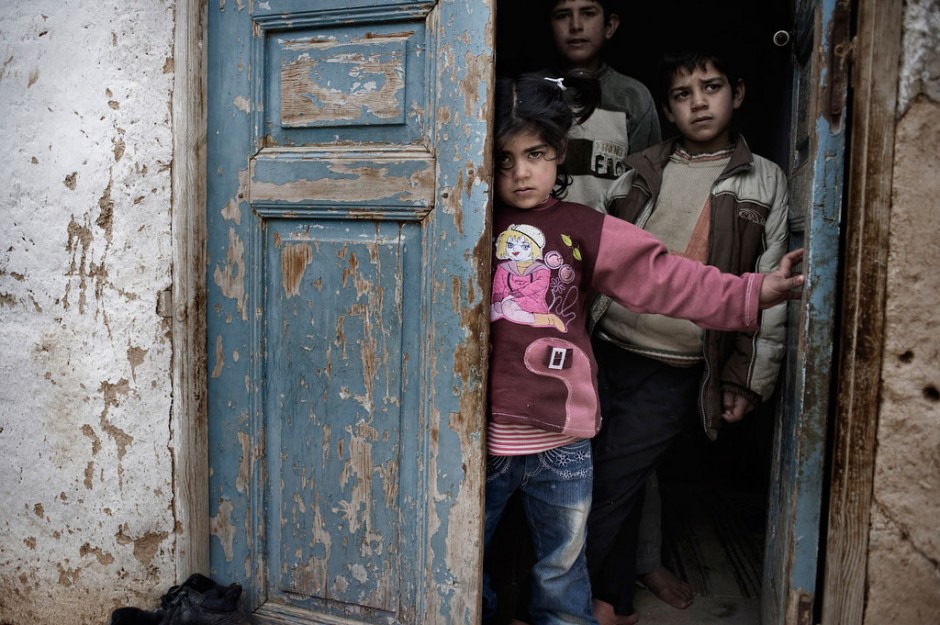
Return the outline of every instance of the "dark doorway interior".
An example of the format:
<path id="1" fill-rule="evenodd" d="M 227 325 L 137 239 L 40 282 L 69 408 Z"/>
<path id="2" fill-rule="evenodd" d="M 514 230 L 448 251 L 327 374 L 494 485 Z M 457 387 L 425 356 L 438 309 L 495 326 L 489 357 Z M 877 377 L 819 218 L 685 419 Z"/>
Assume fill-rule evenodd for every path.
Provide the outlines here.
<path id="1" fill-rule="evenodd" d="M 774 397 L 754 411 L 741 423 L 726 427 L 715 442 L 708 441 L 700 428 L 690 427 L 668 454 L 659 471 L 663 506 L 664 532 L 663 561 L 693 584 L 697 599 L 739 588 L 741 599 L 759 602 L 761 574 L 776 401 Z M 661 0 L 653 2 L 614 2 L 621 20 L 619 30 L 607 47 L 607 62 L 614 68 L 645 83 L 660 104 L 656 63 L 665 51 L 698 41 L 708 44 L 718 42 L 735 53 L 746 88 L 745 102 L 736 115 L 736 124 L 753 151 L 788 169 L 791 77 L 790 48 L 774 45 L 774 33 L 792 29 L 788 3 L 784 0 L 703 2 L 692 0 Z M 552 57 L 544 1 L 499 0 L 497 6 L 496 72 L 500 75 L 544 69 Z M 716 536 L 730 554 L 728 570 L 714 570 L 725 565 L 708 559 L 704 535 Z M 647 624 L 683 622 L 692 615 L 673 609 L 675 621 L 643 618 Z M 672 137 L 674 129 L 660 113 L 664 138 Z M 519 579 L 505 575 L 500 579 L 513 591 Z"/>
<path id="2" fill-rule="evenodd" d="M 774 32 L 791 30 L 788 1 L 724 0 L 720 2 L 688 0 L 660 0 L 649 2 L 629 2 L 616 0 L 610 4 L 619 8 L 620 28 L 608 45 L 607 62 L 617 70 L 640 80 L 649 87 L 658 103 L 656 64 L 666 50 L 683 46 L 684 42 L 713 44 L 717 42 L 736 53 L 747 90 L 745 101 L 736 119 L 753 151 L 773 160 L 785 168 L 788 136 L 790 79 L 789 48 L 776 46 L 773 41 Z M 506 74 L 543 69 L 552 57 L 545 13 L 545 1 L 499 0 L 497 6 L 497 74 Z M 665 138 L 671 135 L 667 121 L 661 116 Z"/>

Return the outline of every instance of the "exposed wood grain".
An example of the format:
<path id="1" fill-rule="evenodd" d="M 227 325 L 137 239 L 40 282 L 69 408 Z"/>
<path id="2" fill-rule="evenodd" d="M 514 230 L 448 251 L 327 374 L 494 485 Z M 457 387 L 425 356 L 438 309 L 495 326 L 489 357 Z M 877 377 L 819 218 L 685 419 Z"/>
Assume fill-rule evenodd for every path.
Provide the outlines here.
<path id="1" fill-rule="evenodd" d="M 903 7 L 901 2 L 858 1 L 852 136 L 846 221 L 845 268 L 838 381 L 823 596 L 822 625 L 861 625 L 864 613 L 869 526 L 882 361 L 890 208 L 891 204 L 896 105 Z"/>
<path id="2" fill-rule="evenodd" d="M 309 125 L 334 126 L 343 123 L 357 123 L 369 114 L 379 119 L 403 122 L 405 117 L 404 102 L 406 44 L 408 35 L 368 39 L 360 38 L 341 44 L 334 42 L 309 44 L 300 57 L 285 64 L 280 68 L 281 98 L 281 121 L 285 127 L 301 127 Z"/>
<path id="3" fill-rule="evenodd" d="M 423 218 L 435 203 L 435 158 L 425 150 L 406 147 L 402 149 L 369 150 L 265 148 L 250 161 L 250 199 L 254 207 L 284 204 L 293 204 L 299 206 L 355 206 L 358 212 L 367 207 L 383 207 L 391 210 L 400 205 L 415 206 L 416 218 Z"/>
<path id="4" fill-rule="evenodd" d="M 172 322 L 173 376 L 172 440 L 174 459 L 174 512 L 178 529 L 176 556 L 176 577 L 180 582 L 194 572 L 207 572 L 209 564 L 209 532 L 206 398 L 205 263 L 205 203 L 206 77 L 205 42 L 207 30 L 207 3 L 203 0 L 180 0 L 176 5 L 176 26 L 174 48 L 175 80 L 172 106 L 174 159 L 172 172 L 173 300 L 175 309 Z"/>

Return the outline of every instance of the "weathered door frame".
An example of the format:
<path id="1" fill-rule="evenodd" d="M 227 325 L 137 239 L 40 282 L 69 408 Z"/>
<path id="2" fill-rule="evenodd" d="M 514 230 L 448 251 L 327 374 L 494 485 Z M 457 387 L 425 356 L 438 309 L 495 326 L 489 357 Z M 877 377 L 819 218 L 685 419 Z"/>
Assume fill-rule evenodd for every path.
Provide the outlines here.
<path id="1" fill-rule="evenodd" d="M 173 395 L 171 421 L 174 515 L 178 529 L 175 555 L 177 580 L 182 581 L 192 573 L 209 571 L 209 523 L 208 452 L 206 388 L 207 365 L 205 257 L 206 229 L 206 53 L 208 0 L 179 0 L 176 4 L 174 54 L 174 88 L 172 106 L 174 159 L 171 173 L 173 194 L 172 220 L 173 256 L 172 317 L 172 377 Z"/>
<path id="2" fill-rule="evenodd" d="M 903 7 L 901 3 L 858 0 L 858 23 L 855 53 L 853 117 L 844 259 L 843 313 L 840 325 L 840 348 L 831 481 L 822 595 L 824 625 L 861 625 L 863 617 L 870 509 L 883 343 L 883 326 L 896 101 Z M 208 3 L 204 0 L 180 0 L 176 4 L 174 55 L 175 79 L 172 110 L 174 144 L 172 234 L 173 239 L 172 336 L 173 353 L 172 378 L 174 400 L 172 411 L 174 514 L 177 521 L 176 578 L 181 581 L 191 573 L 208 569 L 209 524 L 206 403 L 205 262 L 205 218 L 206 48 Z"/>
<path id="3" fill-rule="evenodd" d="M 856 34 L 849 49 L 838 51 L 843 62 L 853 62 L 853 99 L 845 219 L 845 241 L 842 253 L 843 272 L 836 395 L 834 402 L 828 510 L 821 594 L 823 625 L 861 625 L 864 618 L 871 505 L 884 342 L 885 300 L 897 98 L 904 3 L 873 0 L 855 0 L 857 11 Z"/>
<path id="4" fill-rule="evenodd" d="M 834 405 L 831 391 L 835 383 L 835 343 L 839 290 L 839 273 L 842 265 L 841 232 L 849 110 L 847 104 L 848 69 L 837 56 L 850 42 L 851 0 L 801 0 L 792 4 L 792 81 L 789 166 L 790 246 L 806 248 L 803 266 L 807 287 L 799 307 L 791 307 L 785 360 L 775 428 L 761 592 L 761 621 L 767 625 L 812 625 L 818 599 L 826 476 L 825 461 Z"/>

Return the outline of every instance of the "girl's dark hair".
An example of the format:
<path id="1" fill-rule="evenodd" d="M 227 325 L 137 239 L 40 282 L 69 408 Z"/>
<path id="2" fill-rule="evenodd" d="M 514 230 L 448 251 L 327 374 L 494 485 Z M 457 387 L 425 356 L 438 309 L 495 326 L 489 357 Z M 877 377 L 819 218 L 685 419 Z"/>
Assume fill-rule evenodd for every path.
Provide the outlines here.
<path id="1" fill-rule="evenodd" d="M 530 73 L 511 78 L 501 78 L 496 81 L 495 96 L 495 144 L 498 148 L 509 137 L 518 133 L 529 132 L 537 135 L 561 156 L 565 153 L 567 145 L 567 134 L 573 125 L 583 123 L 593 112 L 599 102 L 600 88 L 597 79 L 591 72 L 576 69 L 559 76 L 545 73 Z M 556 184 L 551 195 L 561 198 L 571 182 L 571 178 L 564 171 L 563 166 L 559 166 Z"/>

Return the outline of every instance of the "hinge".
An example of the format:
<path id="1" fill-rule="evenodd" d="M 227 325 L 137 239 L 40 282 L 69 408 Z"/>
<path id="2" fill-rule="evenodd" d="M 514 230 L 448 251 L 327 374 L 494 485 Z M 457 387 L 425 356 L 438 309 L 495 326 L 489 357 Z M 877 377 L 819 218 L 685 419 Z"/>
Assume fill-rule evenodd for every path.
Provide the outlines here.
<path id="1" fill-rule="evenodd" d="M 168 288 L 158 294 L 157 307 L 156 311 L 158 316 L 165 318 L 170 318 L 174 316 L 173 297 L 172 289 Z"/>

